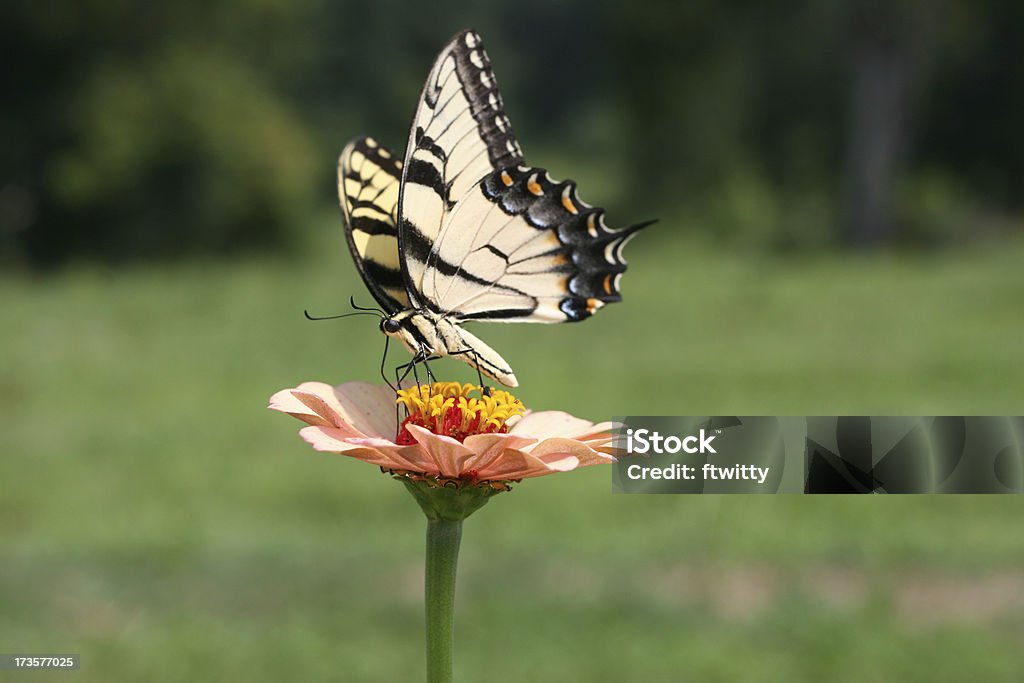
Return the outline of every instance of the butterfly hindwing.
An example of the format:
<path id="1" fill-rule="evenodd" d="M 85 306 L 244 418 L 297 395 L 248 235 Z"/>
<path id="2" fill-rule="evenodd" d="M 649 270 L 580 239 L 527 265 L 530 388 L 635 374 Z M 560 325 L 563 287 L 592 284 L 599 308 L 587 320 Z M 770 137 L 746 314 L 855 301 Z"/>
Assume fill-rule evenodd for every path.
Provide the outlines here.
<path id="1" fill-rule="evenodd" d="M 604 224 L 604 210 L 582 202 L 572 181 L 554 182 L 544 169 L 518 166 L 493 171 L 449 213 L 429 256 L 420 294 L 433 306 L 459 320 L 486 320 L 508 322 L 568 322 L 584 320 L 605 304 L 622 300 L 618 282 L 627 265 L 621 254 L 624 245 L 643 224 L 622 230 L 611 230 Z"/>
<path id="2" fill-rule="evenodd" d="M 347 240 L 358 269 L 371 294 L 388 313 L 409 309 L 410 303 L 400 265 L 397 225 L 397 214 L 402 164 L 388 149 L 380 146 L 373 138 L 362 137 L 349 142 L 340 156 L 338 166 L 338 192 Z"/>

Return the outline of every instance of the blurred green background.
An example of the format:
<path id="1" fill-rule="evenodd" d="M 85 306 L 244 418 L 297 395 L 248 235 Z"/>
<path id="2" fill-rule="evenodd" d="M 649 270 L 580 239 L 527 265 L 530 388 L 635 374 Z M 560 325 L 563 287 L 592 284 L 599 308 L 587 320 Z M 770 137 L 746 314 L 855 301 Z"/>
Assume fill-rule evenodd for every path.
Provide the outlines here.
<path id="1" fill-rule="evenodd" d="M 1024 67 L 1017 57 L 1024 13 L 1016 2 L 759 4 L 753 2 L 438 4 L 414 11 L 397 2 L 223 0 L 142 5 L 106 1 L 6 2 L 0 30 L 9 65 L 1 72 L 5 144 L 0 150 L 0 300 L 0 652 L 79 652 L 82 671 L 32 679 L 98 681 L 397 681 L 422 679 L 422 515 L 402 487 L 360 462 L 314 453 L 297 438 L 298 422 L 264 409 L 270 393 L 306 380 L 376 380 L 383 339 L 367 319 L 309 324 L 300 312 L 345 312 L 348 296 L 369 302 L 345 248 L 333 194 L 335 157 L 349 137 L 369 132 L 399 149 L 430 61 L 451 33 L 471 25 L 483 34 L 528 162 L 579 181 L 583 198 L 607 207 L 611 225 L 661 218 L 629 247 L 624 301 L 580 326 L 475 326 L 517 369 L 524 403 L 601 420 L 620 414 L 1021 414 L 1024 232 Z M 456 676 L 459 680 L 630 681 L 1017 681 L 1024 677 L 1024 497 L 611 496 L 609 471 L 592 470 L 521 483 L 466 523 L 457 604 Z M 474 377 L 460 362 L 435 365 L 447 378 Z"/>

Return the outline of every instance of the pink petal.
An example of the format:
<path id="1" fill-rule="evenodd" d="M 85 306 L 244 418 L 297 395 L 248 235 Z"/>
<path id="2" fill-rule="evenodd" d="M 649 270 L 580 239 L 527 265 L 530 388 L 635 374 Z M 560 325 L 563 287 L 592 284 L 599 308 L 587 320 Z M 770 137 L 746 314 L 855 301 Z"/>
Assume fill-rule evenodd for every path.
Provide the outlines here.
<path id="1" fill-rule="evenodd" d="M 580 460 L 574 456 L 566 456 L 559 459 L 545 462 L 546 465 L 554 472 L 559 472 L 570 471 L 580 466 Z"/>
<path id="2" fill-rule="evenodd" d="M 561 411 L 542 411 L 538 412 L 527 412 L 509 431 L 514 434 L 542 439 L 552 437 L 559 437 L 574 438 L 580 435 L 588 434 L 594 432 L 594 425 L 590 422 Z"/>
<path id="3" fill-rule="evenodd" d="M 396 394 L 387 386 L 379 386 L 364 382 L 350 382 L 334 387 L 333 393 L 341 408 L 343 418 L 347 419 L 353 427 L 370 436 L 394 439 L 397 432 Z"/>
<path id="4" fill-rule="evenodd" d="M 397 445 L 390 438 L 396 429 L 394 393 L 390 389 L 361 382 L 351 382 L 334 387 L 318 382 L 306 382 L 295 388 L 275 393 L 271 398 L 269 407 L 294 416 L 310 425 L 300 431 L 300 435 L 318 451 L 339 453 L 392 470 L 404 470 L 455 478 L 469 474 L 480 480 L 524 479 L 589 465 L 614 461 L 613 423 L 594 424 L 560 411 L 543 411 L 524 415 L 507 434 L 484 434 L 470 436 L 462 443 L 415 425 L 407 425 L 415 444 Z"/>
<path id="5" fill-rule="evenodd" d="M 543 441 L 529 450 L 529 454 L 549 464 L 561 461 L 567 458 L 574 458 L 580 466 L 596 464 L 610 463 L 614 461 L 612 457 L 594 450 L 582 442 L 571 439 L 554 438 Z"/>
<path id="6" fill-rule="evenodd" d="M 609 456 L 612 461 L 627 454 L 626 450 L 621 442 L 617 442 L 617 438 L 613 435 L 578 439 L 591 449 L 599 453 Z"/>
<path id="7" fill-rule="evenodd" d="M 300 430 L 299 435 L 317 451 L 336 453 L 352 456 L 370 462 L 374 462 L 379 459 L 384 459 L 384 456 L 371 446 L 363 444 L 356 444 L 350 443 L 348 434 L 337 427 L 328 427 L 310 426 Z"/>
<path id="8" fill-rule="evenodd" d="M 296 389 L 291 391 L 293 397 L 315 413 L 321 419 L 326 420 L 329 426 L 339 429 L 348 436 L 357 437 L 367 436 L 346 422 L 336 409 L 320 396 L 312 393 L 307 393 Z"/>
<path id="9" fill-rule="evenodd" d="M 389 469 L 397 469 L 425 473 L 437 472 L 433 461 L 426 452 L 419 444 L 403 445 L 396 444 L 387 439 L 373 438 L 349 438 L 347 443 L 369 447 L 380 453 L 388 461 L 383 466 Z"/>
<path id="10" fill-rule="evenodd" d="M 314 426 L 331 426 L 350 430 L 354 434 L 382 437 L 392 436 L 396 431 L 394 394 L 390 389 L 363 382 L 350 382 L 334 387 L 321 382 L 306 382 L 293 389 L 284 390 L 273 395 L 269 407 L 294 416 Z"/>
<path id="11" fill-rule="evenodd" d="M 300 430 L 300 436 L 318 451 L 336 453 L 357 458 L 366 462 L 389 469 L 414 471 L 418 472 L 429 471 L 430 462 L 426 459 L 423 450 L 418 446 L 399 446 L 385 439 L 367 438 L 353 438 L 346 436 L 342 430 L 332 427 L 307 427 Z"/>
<path id="12" fill-rule="evenodd" d="M 467 437 L 463 444 L 475 454 L 463 463 L 464 471 L 471 470 L 479 472 L 488 468 L 497 459 L 502 457 L 508 451 L 521 451 L 532 444 L 536 443 L 536 439 L 524 437 L 508 433 L 474 435 Z"/>
<path id="13" fill-rule="evenodd" d="M 522 479 L 546 475 L 556 471 L 541 461 L 524 452 L 515 450 L 508 450 L 500 457 L 491 462 L 489 466 L 478 471 L 477 476 L 484 480 L 501 480 Z"/>
<path id="14" fill-rule="evenodd" d="M 474 452 L 455 439 L 447 436 L 435 434 L 424 428 L 417 425 L 410 424 L 405 426 L 411 435 L 434 464 L 436 466 L 429 471 L 438 472 L 445 477 L 458 477 L 466 468 L 462 465 L 473 456 Z"/>
<path id="15" fill-rule="evenodd" d="M 588 432 L 570 437 L 582 441 L 589 441 L 598 438 L 610 438 L 614 436 L 614 430 L 622 426 L 621 423 L 608 421 L 594 424 Z M 561 436 L 568 436 L 564 434 Z"/>
<path id="16" fill-rule="evenodd" d="M 288 414 L 311 425 L 318 426 L 332 426 L 331 421 L 317 414 L 293 394 L 294 389 L 286 389 L 273 394 L 270 398 L 268 408 Z"/>

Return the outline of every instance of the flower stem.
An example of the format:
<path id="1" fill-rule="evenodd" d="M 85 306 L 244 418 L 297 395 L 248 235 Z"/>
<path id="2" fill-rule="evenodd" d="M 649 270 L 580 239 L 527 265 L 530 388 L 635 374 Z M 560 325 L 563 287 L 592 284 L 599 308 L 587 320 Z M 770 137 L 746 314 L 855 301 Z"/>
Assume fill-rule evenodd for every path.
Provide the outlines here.
<path id="1" fill-rule="evenodd" d="M 453 619 L 457 562 L 462 530 L 462 520 L 428 519 L 426 542 L 425 597 L 426 613 L 427 683 L 450 683 L 452 676 L 454 617 Z"/>

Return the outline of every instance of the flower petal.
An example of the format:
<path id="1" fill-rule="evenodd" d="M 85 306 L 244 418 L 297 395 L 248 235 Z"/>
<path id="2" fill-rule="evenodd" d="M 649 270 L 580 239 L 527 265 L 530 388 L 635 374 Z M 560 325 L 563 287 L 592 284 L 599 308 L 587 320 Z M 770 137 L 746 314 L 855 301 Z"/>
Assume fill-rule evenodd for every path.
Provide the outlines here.
<path id="1" fill-rule="evenodd" d="M 478 473 L 488 468 L 497 458 L 505 457 L 506 451 L 521 451 L 537 442 L 535 438 L 530 438 L 508 433 L 494 433 L 468 436 L 463 444 L 475 454 L 464 462 L 462 473 L 471 470 Z"/>
<path id="2" fill-rule="evenodd" d="M 551 464 L 569 458 L 575 458 L 580 466 L 608 463 L 614 462 L 614 458 L 604 453 L 594 450 L 584 443 L 573 439 L 553 438 L 544 441 L 529 449 L 530 454 L 546 463 Z"/>
<path id="3" fill-rule="evenodd" d="M 538 412 L 527 412 L 509 431 L 514 434 L 542 439 L 553 437 L 575 438 L 578 436 L 593 433 L 594 429 L 594 424 L 565 412 L 559 411 L 542 411 Z"/>
<path id="4" fill-rule="evenodd" d="M 369 436 L 394 439 L 397 431 L 395 394 L 389 387 L 379 386 L 364 382 L 350 382 L 333 387 L 333 394 L 341 408 L 342 417 L 350 422 L 352 426 Z"/>
<path id="5" fill-rule="evenodd" d="M 593 439 L 606 437 L 610 438 L 615 436 L 615 430 L 622 427 L 622 424 L 609 421 L 595 424 L 585 433 L 576 435 L 571 437 L 581 441 L 588 442 Z M 567 436 L 565 433 L 560 436 Z"/>
<path id="6" fill-rule="evenodd" d="M 291 391 L 293 397 L 316 414 L 321 419 L 326 420 L 329 426 L 339 429 L 348 436 L 359 437 L 367 436 L 355 428 L 340 415 L 338 410 L 319 395 L 295 389 Z M 333 392 L 333 388 L 327 387 L 328 391 Z M 337 405 L 337 401 L 331 402 Z"/>
<path id="7" fill-rule="evenodd" d="M 430 462 L 425 460 L 423 450 L 417 446 L 399 446 L 385 439 L 369 438 L 353 438 L 346 436 L 345 431 L 332 427 L 307 427 L 300 430 L 300 436 L 318 451 L 336 453 L 353 457 L 392 470 L 429 471 Z"/>
<path id="8" fill-rule="evenodd" d="M 478 470 L 477 475 L 480 479 L 492 481 L 515 480 L 539 476 L 553 472 L 541 461 L 522 451 L 514 450 L 504 451 L 501 457 L 495 459 L 486 467 Z"/>
<path id="9" fill-rule="evenodd" d="M 413 424 L 407 424 L 406 428 L 424 452 L 436 466 L 433 471 L 438 472 L 445 477 L 458 477 L 464 469 L 463 463 L 473 456 L 474 452 L 455 439 L 447 436 L 435 434 L 424 428 Z"/>
<path id="10" fill-rule="evenodd" d="M 377 437 L 387 437 L 395 432 L 394 394 L 390 389 L 363 382 L 351 382 L 333 387 L 321 382 L 305 382 L 295 388 L 278 392 L 271 397 L 270 408 L 284 412 L 315 426 L 331 426 L 349 430 L 356 434 Z"/>
<path id="11" fill-rule="evenodd" d="M 298 399 L 294 394 L 295 389 L 286 389 L 277 392 L 270 397 L 268 408 L 288 414 L 311 425 L 318 426 L 331 426 L 332 424 L 330 420 L 319 415 L 307 405 Z"/>
<path id="12" fill-rule="evenodd" d="M 611 462 L 620 457 L 626 455 L 626 450 L 620 438 L 610 433 L 591 437 L 586 437 L 578 439 L 592 450 L 607 455 L 611 457 Z"/>
<path id="13" fill-rule="evenodd" d="M 544 411 L 525 414 L 507 433 L 469 435 L 463 442 L 447 436 L 435 434 L 419 425 L 409 424 L 405 426 L 415 443 L 400 446 L 391 439 L 395 429 L 395 395 L 391 389 L 362 382 L 350 382 L 335 387 L 319 382 L 306 382 L 294 388 L 278 392 L 271 397 L 269 407 L 291 415 L 309 424 L 299 434 L 318 451 L 340 453 L 388 469 L 480 481 L 516 480 L 570 470 L 583 466 L 614 461 L 614 425 L 609 422 L 595 424 L 561 411 Z"/>

